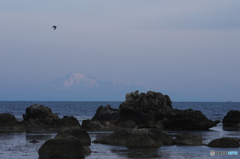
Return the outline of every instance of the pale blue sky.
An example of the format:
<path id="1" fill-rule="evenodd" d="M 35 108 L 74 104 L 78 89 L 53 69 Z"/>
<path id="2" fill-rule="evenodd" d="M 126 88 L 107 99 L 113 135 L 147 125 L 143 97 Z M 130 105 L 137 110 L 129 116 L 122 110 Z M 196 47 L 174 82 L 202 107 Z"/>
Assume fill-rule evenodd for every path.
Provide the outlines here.
<path id="1" fill-rule="evenodd" d="M 39 1 L 25 0 L 9 0 L 0 2 L 0 76 L 0 96 L 4 91 L 20 87 L 28 87 L 35 84 L 53 80 L 73 72 L 77 72 L 105 80 L 126 81 L 136 83 L 140 83 L 148 89 L 162 92 L 164 94 L 169 94 L 173 101 L 240 101 L 240 43 L 240 0 L 234 0 L 203 0 L 199 1 L 185 0 L 178 1 L 160 0 L 130 0 L 113 1 L 107 0 L 68 0 L 43 0 Z M 53 30 L 51 25 L 57 25 L 57 30 Z"/>

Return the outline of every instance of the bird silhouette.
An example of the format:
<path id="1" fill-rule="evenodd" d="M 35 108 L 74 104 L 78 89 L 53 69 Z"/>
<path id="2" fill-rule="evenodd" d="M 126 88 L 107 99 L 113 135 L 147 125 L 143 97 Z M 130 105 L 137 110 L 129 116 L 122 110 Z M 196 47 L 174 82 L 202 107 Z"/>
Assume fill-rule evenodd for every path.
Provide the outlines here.
<path id="1" fill-rule="evenodd" d="M 57 26 L 54 25 L 52 28 L 55 30 L 56 30 Z"/>

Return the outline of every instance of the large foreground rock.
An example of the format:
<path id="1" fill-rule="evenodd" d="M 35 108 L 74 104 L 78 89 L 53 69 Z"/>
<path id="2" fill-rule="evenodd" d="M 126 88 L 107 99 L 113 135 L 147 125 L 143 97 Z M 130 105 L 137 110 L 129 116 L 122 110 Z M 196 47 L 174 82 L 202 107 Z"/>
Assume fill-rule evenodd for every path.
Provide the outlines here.
<path id="1" fill-rule="evenodd" d="M 223 122 L 223 127 L 228 128 L 240 128 L 240 111 L 232 110 L 231 109 L 223 119 L 222 124 Z"/>
<path id="2" fill-rule="evenodd" d="M 178 110 L 172 111 L 169 117 L 165 120 L 163 122 L 165 128 L 179 130 L 206 130 L 212 127 L 217 125 L 220 121 L 218 120 L 214 121 L 210 120 L 204 115 L 203 115 L 201 111 L 191 110 L 193 109 L 189 109 L 185 110 Z"/>
<path id="3" fill-rule="evenodd" d="M 161 137 L 161 135 L 168 136 L 164 133 L 165 134 L 159 134 L 159 133 L 155 131 L 151 131 L 147 129 L 125 129 L 116 131 L 112 134 L 111 134 L 107 137 L 102 139 L 98 139 L 92 142 L 97 143 L 107 144 L 116 145 L 122 145 L 128 147 L 160 147 L 163 143 L 161 139 L 165 137 Z M 172 137 L 170 140 L 171 140 L 169 143 L 173 142 L 172 141 Z"/>
<path id="4" fill-rule="evenodd" d="M 202 145 L 202 137 L 200 135 L 196 135 L 187 133 L 182 133 L 184 134 L 177 135 L 176 139 L 174 140 L 174 144 L 179 145 L 193 145 L 191 146 L 196 145 Z"/>
<path id="5" fill-rule="evenodd" d="M 147 93 L 143 93 L 139 94 L 138 91 L 134 91 L 136 92 L 128 93 L 126 95 L 126 101 L 125 101 L 120 105 L 119 110 L 119 118 L 118 122 L 122 122 L 128 120 L 134 121 L 137 124 L 138 128 L 145 127 L 155 127 L 156 123 L 157 123 L 156 118 L 156 112 L 161 111 L 171 111 L 172 109 L 172 103 L 168 95 L 164 95 L 161 93 L 154 92 L 152 91 L 148 91 Z"/>
<path id="6" fill-rule="evenodd" d="M 89 150 L 84 148 L 80 140 L 76 139 L 72 139 L 68 140 L 64 139 L 49 139 L 51 140 L 47 140 L 41 147 L 38 152 L 39 156 L 39 159 L 59 159 L 63 158 L 64 159 L 80 159 L 86 157 L 84 156 L 89 154 Z"/>
<path id="7" fill-rule="evenodd" d="M 58 133 L 55 137 L 55 139 L 78 139 L 80 140 L 82 144 L 90 145 L 91 143 L 91 139 L 88 133 L 86 132 L 88 131 L 83 130 L 78 127 L 74 127 L 72 128 L 65 128 L 58 131 Z"/>
<path id="8" fill-rule="evenodd" d="M 240 143 L 239 145 L 240 139 L 236 138 L 222 137 L 224 138 L 215 139 L 210 142 L 207 146 L 212 147 L 240 147 Z"/>
<path id="9" fill-rule="evenodd" d="M 83 145 L 89 145 L 91 144 L 91 140 L 89 135 L 86 131 L 82 130 L 78 127 L 72 127 L 70 128 L 64 128 L 58 131 L 58 133 L 55 137 L 54 139 L 51 139 L 45 142 L 41 147 L 38 152 L 39 154 L 39 158 L 42 159 L 54 158 L 55 159 L 59 158 L 74 159 L 84 158 L 86 156 L 84 155 L 89 155 L 92 151 L 88 148 L 83 147 Z"/>

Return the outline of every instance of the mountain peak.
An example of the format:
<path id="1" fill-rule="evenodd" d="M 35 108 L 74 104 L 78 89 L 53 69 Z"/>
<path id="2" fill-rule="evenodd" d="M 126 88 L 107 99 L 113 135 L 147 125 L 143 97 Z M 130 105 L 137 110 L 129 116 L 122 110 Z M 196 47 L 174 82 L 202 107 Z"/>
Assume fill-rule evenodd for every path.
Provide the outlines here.
<path id="1" fill-rule="evenodd" d="M 98 87 L 99 85 L 99 84 L 96 79 L 94 79 L 79 73 L 72 73 L 66 80 L 65 78 L 63 85 L 66 87 L 73 86 L 77 86 L 83 84 L 86 86 L 91 87 Z"/>

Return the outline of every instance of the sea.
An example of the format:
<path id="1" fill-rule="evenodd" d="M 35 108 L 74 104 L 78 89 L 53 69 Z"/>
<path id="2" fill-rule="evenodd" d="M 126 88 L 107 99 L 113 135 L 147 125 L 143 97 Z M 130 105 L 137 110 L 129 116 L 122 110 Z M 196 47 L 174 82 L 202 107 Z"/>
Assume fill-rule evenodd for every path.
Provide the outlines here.
<path id="1" fill-rule="evenodd" d="M 178 146 L 174 145 L 170 146 L 163 146 L 156 148 L 130 148 L 123 146 L 117 146 L 98 144 L 92 143 L 89 147 L 92 151 L 91 155 L 84 157 L 87 159 L 115 159 L 134 158 L 138 159 L 143 158 L 148 158 L 155 159 L 159 158 L 166 159 L 170 158 L 177 159 L 200 159 L 211 158 L 215 159 L 224 158 L 240 158 L 240 148 L 211 148 L 204 145 L 201 146 Z M 23 120 L 22 115 L 25 114 L 26 108 L 34 104 L 38 104 L 46 106 L 52 109 L 52 112 L 56 114 L 60 117 L 66 116 L 75 116 L 81 124 L 84 119 L 91 119 L 95 114 L 98 107 L 102 105 L 104 106 L 109 105 L 113 108 L 118 108 L 122 101 L 0 101 L 0 113 L 8 113 L 13 114 L 19 121 Z M 56 133 L 48 132 L 35 133 L 29 132 L 0 132 L 0 158 L 7 159 L 38 159 L 38 150 L 45 141 L 55 137 Z M 173 108 L 184 110 L 190 108 L 194 110 L 199 110 L 208 118 L 212 120 L 222 120 L 229 110 L 240 110 L 240 102 L 173 102 L 172 104 Z M 198 134 L 202 136 L 204 144 L 208 144 L 211 140 L 223 137 L 233 137 L 240 138 L 240 130 L 224 130 L 222 127 L 222 123 L 220 123 L 207 131 L 187 131 L 187 133 Z M 88 132 L 92 141 L 98 138 L 104 137 L 112 133 L 114 133 L 109 131 L 110 132 Z M 223 155 L 217 155 L 211 156 L 210 153 L 211 149 L 217 152 L 227 152 L 234 151 L 236 155 L 227 155 L 224 153 L 220 153 Z M 186 131 L 182 131 L 164 130 L 174 136 L 182 133 Z M 35 140 L 40 141 L 37 143 L 30 143 L 31 140 Z"/>

